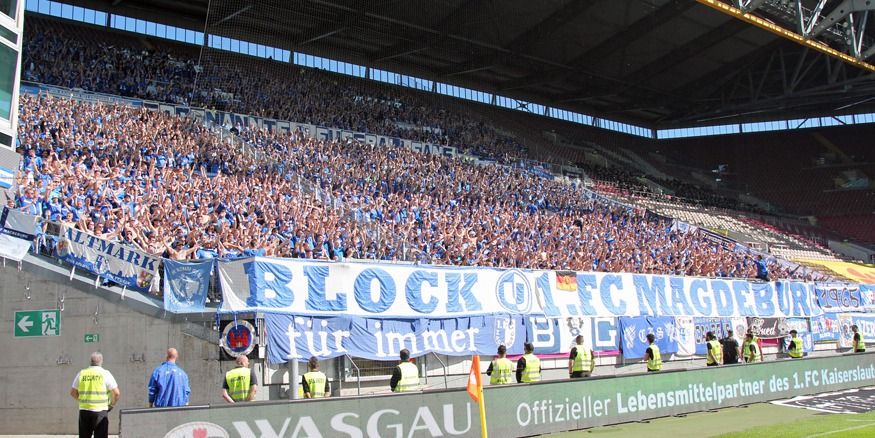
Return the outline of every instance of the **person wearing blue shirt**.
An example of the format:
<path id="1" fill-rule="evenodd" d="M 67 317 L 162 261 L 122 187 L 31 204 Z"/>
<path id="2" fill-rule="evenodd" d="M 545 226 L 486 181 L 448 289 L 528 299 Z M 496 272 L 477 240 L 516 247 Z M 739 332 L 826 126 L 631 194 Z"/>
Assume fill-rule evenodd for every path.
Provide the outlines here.
<path id="1" fill-rule="evenodd" d="M 166 361 L 154 370 L 152 374 L 148 385 L 149 393 L 149 407 L 163 407 L 184 406 L 188 405 L 191 391 L 187 374 L 175 364 L 178 354 L 176 348 L 169 348 L 166 354 Z"/>
<path id="2" fill-rule="evenodd" d="M 764 259 L 761 254 L 757 255 L 756 259 L 753 261 L 756 267 L 756 278 L 757 278 L 763 281 L 771 281 L 769 276 L 768 261 Z"/>

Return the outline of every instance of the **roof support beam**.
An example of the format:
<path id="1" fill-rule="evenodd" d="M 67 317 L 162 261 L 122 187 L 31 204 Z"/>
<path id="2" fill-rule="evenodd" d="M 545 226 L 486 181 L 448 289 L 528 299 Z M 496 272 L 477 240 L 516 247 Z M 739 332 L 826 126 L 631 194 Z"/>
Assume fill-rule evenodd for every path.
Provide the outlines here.
<path id="1" fill-rule="evenodd" d="M 813 40 L 807 39 L 800 35 L 783 28 L 775 24 L 750 14 L 746 14 L 739 10 L 725 3 L 715 0 L 696 0 L 698 2 L 741 19 L 769 31 L 826 54 L 842 60 L 850 64 L 875 72 L 875 66 L 869 64 L 858 60 L 851 56 L 840 52 L 822 43 Z"/>
<path id="2" fill-rule="evenodd" d="M 746 14 L 756 9 L 763 4 L 767 0 L 733 0 L 733 3 L 737 9 L 744 11 Z"/>
<path id="3" fill-rule="evenodd" d="M 823 32 L 830 27 L 837 24 L 842 19 L 850 16 L 855 12 L 863 12 L 871 10 L 875 10 L 875 6 L 870 1 L 864 0 L 845 0 L 843 3 L 836 7 L 821 21 L 815 26 L 807 37 L 811 38 L 819 36 Z"/>
<path id="4" fill-rule="evenodd" d="M 253 7 L 251 4 L 249 4 L 240 9 L 235 12 L 232 13 L 221 19 L 212 25 L 214 26 L 218 25 L 239 15 L 249 10 Z"/>

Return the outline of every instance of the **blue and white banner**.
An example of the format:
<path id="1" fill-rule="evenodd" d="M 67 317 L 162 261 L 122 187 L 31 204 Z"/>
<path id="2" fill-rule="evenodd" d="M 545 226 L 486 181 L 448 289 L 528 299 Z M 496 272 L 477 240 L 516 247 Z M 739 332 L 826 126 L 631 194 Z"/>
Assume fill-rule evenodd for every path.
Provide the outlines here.
<path id="1" fill-rule="evenodd" d="M 871 313 L 875 313 L 875 285 L 867 284 L 860 284 L 860 294 L 861 294 L 866 312 Z"/>
<path id="2" fill-rule="evenodd" d="M 725 338 L 728 330 L 734 330 L 731 318 L 695 318 L 695 354 L 702 355 L 707 355 L 707 341 L 706 336 L 708 332 L 712 332 L 718 340 Z"/>
<path id="3" fill-rule="evenodd" d="M 5 189 L 11 189 L 15 184 L 15 171 L 11 169 L 3 168 L 5 167 L 0 167 L 0 188 Z"/>
<path id="4" fill-rule="evenodd" d="M 24 258 L 31 246 L 35 236 L 35 232 L 36 216 L 30 215 L 23 212 L 5 207 L 0 211 L 0 257 L 11 259 L 16 261 L 20 261 Z"/>
<path id="5" fill-rule="evenodd" d="M 158 277 L 159 258 L 118 243 L 102 239 L 79 230 L 62 225 L 55 256 L 59 259 L 106 279 L 136 290 L 147 292 L 152 284 Z"/>
<path id="6" fill-rule="evenodd" d="M 825 283 L 816 283 L 815 290 L 817 304 L 825 312 L 865 312 L 866 308 L 859 284 Z"/>
<path id="7" fill-rule="evenodd" d="M 695 354 L 697 346 L 696 342 L 695 317 L 675 317 L 676 335 L 678 348 L 677 355 L 680 356 L 691 356 Z"/>
<path id="8" fill-rule="evenodd" d="M 173 312 L 203 312 L 205 307 L 213 264 L 213 260 L 193 262 L 187 262 L 164 259 L 164 309 Z"/>
<path id="9" fill-rule="evenodd" d="M 855 315 L 852 316 L 853 324 L 858 326 L 858 330 L 863 336 L 864 340 L 870 343 L 875 341 L 875 316 L 861 315 Z M 853 336 L 852 330 L 848 326 L 848 332 L 847 336 L 852 342 Z"/>
<path id="10" fill-rule="evenodd" d="M 678 352 L 677 331 L 674 318 L 668 317 L 640 317 L 619 317 L 620 322 L 623 357 L 629 359 L 636 359 L 643 358 L 649 345 L 646 335 L 653 333 L 655 337 L 655 341 L 665 361 L 667 354 Z"/>
<path id="11" fill-rule="evenodd" d="M 506 345 L 508 354 L 522 354 L 525 341 L 525 330 L 521 316 L 478 316 L 458 318 L 428 319 L 391 319 L 344 317 L 316 317 L 279 314 L 265 314 L 265 320 L 268 344 L 268 358 L 270 363 L 284 363 L 290 361 L 306 361 L 313 356 L 324 359 L 346 355 L 384 361 L 397 360 L 401 349 L 408 349 L 412 357 L 420 356 L 431 352 L 452 356 L 495 355 L 499 345 Z"/>
<path id="12" fill-rule="evenodd" d="M 231 261 L 218 261 L 223 300 L 220 312 L 227 313 L 259 311 L 300 315 L 331 316 L 342 314 L 353 316 L 416 318 L 437 318 L 494 314 L 529 314 L 538 312 L 534 288 L 535 278 L 531 271 L 478 268 L 424 267 L 420 266 L 323 262 L 256 257 Z"/>
<path id="13" fill-rule="evenodd" d="M 810 322 L 812 337 L 814 342 L 818 342 L 837 341 L 840 336 L 840 322 L 837 314 L 833 313 L 828 313 L 811 318 Z"/>
<path id="14" fill-rule="evenodd" d="M 618 351 L 620 340 L 618 319 L 613 317 L 582 317 L 548 318 L 541 316 L 529 316 L 525 318 L 526 338 L 533 343 L 535 354 L 562 354 L 569 353 L 576 344 L 576 336 L 580 335 L 584 337 L 584 346 L 593 351 L 599 352 Z"/>
<path id="15" fill-rule="evenodd" d="M 838 315 L 839 323 L 839 338 L 838 345 L 842 348 L 851 348 L 853 345 L 853 335 L 852 326 L 858 322 L 865 322 L 868 317 L 861 315 L 841 314 Z"/>
<path id="16" fill-rule="evenodd" d="M 566 271 L 533 271 L 513 269 L 446 267 L 325 262 L 307 260 L 256 257 L 218 262 L 223 298 L 221 313 L 260 312 L 286 313 L 300 315 L 335 315 L 340 312 L 353 316 L 376 317 L 429 318 L 500 314 L 543 315 L 548 318 L 572 317 L 663 316 L 726 317 L 809 317 L 823 313 L 813 300 L 814 283 L 786 282 L 758 282 L 635 274 L 577 273 Z"/>

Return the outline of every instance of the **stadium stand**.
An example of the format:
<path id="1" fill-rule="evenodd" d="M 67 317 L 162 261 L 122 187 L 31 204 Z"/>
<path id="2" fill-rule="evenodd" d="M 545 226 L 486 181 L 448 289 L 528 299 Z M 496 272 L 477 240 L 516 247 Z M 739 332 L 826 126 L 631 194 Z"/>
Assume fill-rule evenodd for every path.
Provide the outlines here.
<path id="1" fill-rule="evenodd" d="M 74 124 L 72 134 L 55 126 L 69 124 L 69 118 L 94 117 L 88 105 L 25 97 L 22 104 L 22 148 L 26 156 L 22 166 L 41 182 L 63 162 L 68 166 L 60 172 L 97 179 L 80 188 L 69 183 L 61 188 L 61 207 L 51 206 L 55 186 L 22 184 L 19 205 L 94 232 L 136 244 L 153 253 L 183 258 L 228 257 L 251 253 L 314 258 L 348 257 L 464 265 L 667 273 L 749 277 L 753 272 L 745 256 L 720 249 L 704 240 L 658 228 L 603 199 L 511 168 L 475 166 L 435 157 L 422 157 L 405 150 L 390 150 L 388 157 L 375 157 L 371 145 L 316 142 L 300 133 L 278 134 L 241 126 L 207 128 L 196 123 L 114 106 L 96 108 L 111 111 L 110 119 L 125 118 L 164 130 L 157 139 L 127 127 L 120 136 Z M 307 69 L 280 68 L 263 59 L 254 76 L 207 62 L 195 85 L 183 80 L 195 74 L 191 52 L 144 44 L 140 39 L 116 39 L 113 32 L 95 31 L 80 41 L 73 25 L 35 17 L 25 53 L 25 79 L 120 95 L 212 106 L 327 125 L 450 144 L 483 159 L 506 164 L 528 152 L 538 157 L 559 149 L 538 138 L 535 126 L 527 121 L 526 148 L 495 129 L 489 120 L 469 124 L 470 115 L 437 107 L 385 87 L 368 90 L 335 81 L 330 74 Z M 583 165 L 597 188 L 624 197 L 655 195 L 642 177 L 617 168 Z M 659 183 L 707 204 L 727 205 L 728 199 L 686 183 L 664 180 Z M 233 137 L 270 157 L 265 163 L 219 146 Z M 96 138 L 110 144 L 143 144 L 135 157 L 116 147 L 118 159 L 89 144 Z M 72 58 L 93 68 L 70 72 L 61 67 Z M 163 188 L 133 183 L 138 176 L 144 180 L 157 176 L 164 181 Z M 56 120 L 40 108 L 42 104 L 57 105 Z M 792 277 L 792 270 L 775 266 L 777 277 Z M 717 220 L 706 215 L 690 218 L 693 223 Z M 132 231 L 135 223 L 149 224 L 143 233 Z M 123 196 L 131 188 L 136 207 Z M 243 98 L 223 102 L 227 92 Z M 139 69 L 122 68 L 134 58 Z M 259 233 L 240 223 L 258 223 Z M 253 92 L 244 85 L 258 83 L 262 88 Z M 375 124 L 372 120 L 391 120 L 395 125 Z M 344 170 L 327 171 L 326 161 Z M 282 107 L 282 102 L 297 102 L 293 107 Z M 104 182 L 116 199 L 100 187 Z M 715 254 L 709 262 L 704 248 Z M 156 236 L 174 236 L 163 242 Z"/>

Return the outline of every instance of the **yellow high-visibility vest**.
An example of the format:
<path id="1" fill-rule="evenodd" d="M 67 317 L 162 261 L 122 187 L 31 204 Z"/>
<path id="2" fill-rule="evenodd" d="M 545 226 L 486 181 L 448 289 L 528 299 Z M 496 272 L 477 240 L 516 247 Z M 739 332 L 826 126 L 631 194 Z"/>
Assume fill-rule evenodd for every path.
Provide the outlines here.
<path id="1" fill-rule="evenodd" d="M 493 367 L 490 382 L 492 384 L 507 384 L 511 382 L 511 376 L 513 368 L 512 362 L 506 358 L 499 358 L 493 361 L 492 366 Z"/>
<path id="2" fill-rule="evenodd" d="M 717 340 L 708 341 L 708 345 L 709 351 L 712 351 L 712 354 L 708 356 L 707 360 L 708 364 L 717 363 L 721 363 L 723 354 L 722 351 L 722 347 Z"/>
<path id="3" fill-rule="evenodd" d="M 102 371 L 99 367 L 89 367 L 80 372 L 78 389 L 78 402 L 80 409 L 93 410 L 104 410 L 108 409 L 110 402 L 109 394 L 107 390 L 106 385 Z"/>
<path id="4" fill-rule="evenodd" d="M 312 398 L 321 398 L 326 396 L 325 389 L 327 377 L 324 373 L 317 371 L 311 371 L 303 375 L 304 379 L 307 383 L 309 389 L 309 393 Z"/>
<path id="5" fill-rule="evenodd" d="M 793 338 L 790 340 L 789 355 L 794 358 L 801 358 L 803 355 L 803 341 L 799 338 Z"/>
<path id="6" fill-rule="evenodd" d="M 657 371 L 661 369 L 662 365 L 662 361 L 660 352 L 659 347 L 655 344 L 650 344 L 649 347 L 652 353 L 648 361 L 647 366 L 647 370 Z"/>
<path id="7" fill-rule="evenodd" d="M 591 352 L 587 349 L 581 345 L 576 345 L 576 355 L 572 363 L 572 371 L 575 372 L 577 371 L 586 372 L 592 371 L 593 367 L 593 360 Z"/>
<path id="8" fill-rule="evenodd" d="M 397 366 L 401 371 L 401 379 L 396 387 L 395 392 L 418 391 L 420 383 L 417 366 L 410 362 L 403 362 Z"/>
<path id="9" fill-rule="evenodd" d="M 226 380 L 228 387 L 228 395 L 236 402 L 245 401 L 248 399 L 251 386 L 251 369 L 244 367 L 239 367 L 226 372 Z"/>
<path id="10" fill-rule="evenodd" d="M 540 361 L 538 357 L 531 353 L 523 355 L 526 361 L 526 365 L 522 373 L 521 380 L 522 383 L 536 382 L 540 381 Z"/>

